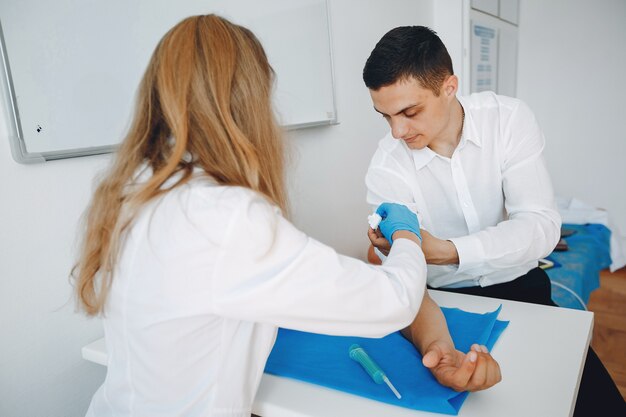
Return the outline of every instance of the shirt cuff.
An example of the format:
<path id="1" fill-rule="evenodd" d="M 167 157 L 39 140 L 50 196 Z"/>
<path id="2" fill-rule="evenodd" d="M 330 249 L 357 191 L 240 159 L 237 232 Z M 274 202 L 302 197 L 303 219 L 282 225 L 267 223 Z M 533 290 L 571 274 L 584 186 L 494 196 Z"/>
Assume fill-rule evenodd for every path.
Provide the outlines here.
<path id="1" fill-rule="evenodd" d="M 426 275 L 426 260 L 420 245 L 410 239 L 404 238 L 400 238 L 396 240 L 395 239 L 388 256 L 383 261 L 383 266 L 387 265 L 395 259 L 398 260 L 402 259 L 402 254 L 409 254 L 411 259 L 416 260 L 417 258 L 424 268 L 424 278 Z M 380 256 L 385 256 L 381 254 Z"/>
<path id="2" fill-rule="evenodd" d="M 449 239 L 456 247 L 459 259 L 459 266 L 456 272 L 456 274 L 468 273 L 482 266 L 484 262 L 485 256 L 482 242 L 477 237 L 470 235 L 461 237 Z"/>

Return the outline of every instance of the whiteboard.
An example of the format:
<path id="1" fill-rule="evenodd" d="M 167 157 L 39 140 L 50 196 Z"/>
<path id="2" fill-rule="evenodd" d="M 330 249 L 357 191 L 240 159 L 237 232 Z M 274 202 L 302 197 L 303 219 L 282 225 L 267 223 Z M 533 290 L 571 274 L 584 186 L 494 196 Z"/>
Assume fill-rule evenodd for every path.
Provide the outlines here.
<path id="1" fill-rule="evenodd" d="M 180 20 L 191 15 L 215 13 L 252 30 L 260 40 L 277 75 L 274 90 L 274 106 L 279 122 L 288 129 L 336 123 L 330 29 L 326 0 L 63 0 L 2 0 L 0 4 L 1 41 L 3 70 L 6 85 L 5 104 L 10 111 L 15 134 L 10 137 L 13 156 L 18 162 L 26 163 L 109 152 L 122 140 L 129 126 L 137 88 L 152 53 L 161 37 Z"/>

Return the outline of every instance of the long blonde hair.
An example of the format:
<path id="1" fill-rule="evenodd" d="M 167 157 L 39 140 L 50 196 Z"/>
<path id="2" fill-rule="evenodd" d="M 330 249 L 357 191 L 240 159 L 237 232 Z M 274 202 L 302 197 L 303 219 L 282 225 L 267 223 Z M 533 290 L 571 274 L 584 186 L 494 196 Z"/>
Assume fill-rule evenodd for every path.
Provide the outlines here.
<path id="1" fill-rule="evenodd" d="M 215 15 L 190 17 L 180 22 L 163 37 L 152 56 L 139 88 L 134 118 L 128 133 L 117 152 L 111 170 L 100 183 L 86 212 L 86 228 L 78 261 L 72 272 L 80 308 L 90 316 L 102 312 L 112 280 L 112 274 L 123 236 L 138 209 L 147 202 L 190 179 L 194 167 L 200 167 L 219 184 L 243 186 L 259 192 L 286 212 L 286 197 L 284 181 L 284 160 L 282 136 L 272 111 L 271 98 L 273 71 L 259 41 L 249 30 Z M 128 187 L 143 164 L 152 169 L 152 176 L 146 182 L 134 187 Z M 162 184 L 176 173 L 181 177 L 172 187 L 166 188 Z"/>

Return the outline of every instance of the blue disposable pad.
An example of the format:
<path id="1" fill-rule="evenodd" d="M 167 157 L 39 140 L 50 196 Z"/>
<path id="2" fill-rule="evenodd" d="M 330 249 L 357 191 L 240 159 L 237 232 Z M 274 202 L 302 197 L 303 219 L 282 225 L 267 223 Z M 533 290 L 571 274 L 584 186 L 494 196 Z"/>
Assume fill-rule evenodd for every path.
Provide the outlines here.
<path id="1" fill-rule="evenodd" d="M 265 372 L 317 384 L 383 402 L 412 409 L 449 414 L 457 414 L 468 393 L 459 393 L 438 383 L 429 370 L 422 365 L 422 355 L 398 331 L 380 339 L 353 337 L 330 336 L 280 329 L 276 342 L 266 364 Z M 486 345 L 490 350 L 509 322 L 497 320 L 501 305 L 496 311 L 484 314 L 471 313 L 458 309 L 442 308 L 443 312 L 456 347 L 460 351 L 467 352 L 473 343 Z M 376 384 L 358 363 L 350 359 L 348 354 L 349 348 L 354 343 L 359 344 L 382 369 L 403 397 L 398 400 L 385 384 Z"/>
<path id="2" fill-rule="evenodd" d="M 602 269 L 609 267 L 611 263 L 610 250 L 610 241 L 611 231 L 603 225 L 597 224 L 576 225 L 572 224 L 563 224 L 563 228 L 576 230 L 577 233 L 565 238 L 570 248 L 566 251 L 554 251 L 547 258 L 555 263 L 555 267 L 545 270 L 553 284 L 552 289 L 552 298 L 558 306 L 578 309 L 585 309 L 585 305 L 589 300 L 591 292 L 599 287 L 600 283 L 599 274 Z"/>

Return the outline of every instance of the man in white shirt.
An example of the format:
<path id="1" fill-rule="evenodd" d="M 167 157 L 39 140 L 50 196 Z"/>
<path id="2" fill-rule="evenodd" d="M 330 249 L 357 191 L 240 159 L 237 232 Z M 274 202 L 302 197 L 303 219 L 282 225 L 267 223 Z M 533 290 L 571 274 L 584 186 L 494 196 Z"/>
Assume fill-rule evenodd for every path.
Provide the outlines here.
<path id="1" fill-rule="evenodd" d="M 454 75 L 450 56 L 436 33 L 425 27 L 415 26 L 394 28 L 380 40 L 367 60 L 363 73 L 365 84 L 369 88 L 375 110 L 388 121 L 392 131 L 380 141 L 367 173 L 368 202 L 375 206 L 384 201 L 403 203 L 417 213 L 422 227 L 423 249 L 428 265 L 428 286 L 443 290 L 552 305 L 550 282 L 544 271 L 538 268 L 538 260 L 551 252 L 559 240 L 561 221 L 557 211 L 550 179 L 543 157 L 544 137 L 530 109 L 519 100 L 486 92 L 458 98 L 458 78 Z M 623 407 L 624 403 L 609 375 L 592 351 L 586 363 L 575 415 L 596 414 L 605 407 Z M 390 244 L 376 231 L 370 230 L 369 237 L 379 256 L 385 256 Z"/>

